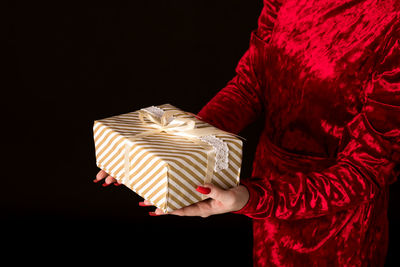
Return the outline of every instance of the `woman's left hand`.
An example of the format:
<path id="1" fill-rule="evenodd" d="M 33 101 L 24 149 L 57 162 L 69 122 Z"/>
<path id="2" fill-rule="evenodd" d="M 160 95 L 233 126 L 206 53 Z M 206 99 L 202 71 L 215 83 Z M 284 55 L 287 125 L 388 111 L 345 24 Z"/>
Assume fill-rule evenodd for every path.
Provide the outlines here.
<path id="1" fill-rule="evenodd" d="M 156 208 L 155 212 L 149 212 L 152 216 L 169 214 L 181 216 L 200 216 L 204 218 L 212 215 L 226 213 L 240 210 L 242 208 L 245 206 L 249 198 L 249 193 L 246 187 L 242 185 L 232 188 L 225 190 L 213 184 L 208 183 L 203 186 L 200 186 L 196 189 L 197 191 L 210 197 L 210 198 L 180 209 L 173 211 L 169 213 L 165 213 L 160 209 Z M 150 206 L 152 205 L 149 201 L 145 200 L 144 202 L 140 202 L 139 205 L 144 206 Z"/>

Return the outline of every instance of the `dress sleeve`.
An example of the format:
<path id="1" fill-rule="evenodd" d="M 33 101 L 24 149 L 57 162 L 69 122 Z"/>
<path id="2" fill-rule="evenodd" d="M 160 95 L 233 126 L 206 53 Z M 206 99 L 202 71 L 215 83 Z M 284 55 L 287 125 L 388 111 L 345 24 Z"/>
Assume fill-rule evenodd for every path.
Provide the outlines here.
<path id="1" fill-rule="evenodd" d="M 215 95 L 197 114 L 201 119 L 219 128 L 229 132 L 235 133 L 239 132 L 261 115 L 264 107 L 263 100 L 263 93 L 260 86 L 260 77 L 256 74 L 262 72 L 260 63 L 258 59 L 265 57 L 252 41 L 256 38 L 262 38 L 265 43 L 269 42 L 272 30 L 276 19 L 277 13 L 282 3 L 276 0 L 264 0 L 263 8 L 258 20 L 258 28 L 252 32 L 249 47 L 239 61 L 235 69 L 236 75 L 228 82 L 226 86 Z"/>
<path id="2" fill-rule="evenodd" d="M 370 79 L 365 88 L 365 100 L 361 112 L 357 115 L 346 125 L 343 138 L 335 164 L 319 172 L 299 172 L 268 179 L 250 178 L 241 182 L 249 189 L 250 197 L 248 203 L 240 210 L 233 213 L 243 214 L 256 219 L 270 217 L 289 220 L 312 218 L 332 213 L 371 201 L 378 196 L 385 187 L 396 181 L 400 171 L 400 26 L 390 36 L 385 44 L 382 54 L 378 58 Z"/>

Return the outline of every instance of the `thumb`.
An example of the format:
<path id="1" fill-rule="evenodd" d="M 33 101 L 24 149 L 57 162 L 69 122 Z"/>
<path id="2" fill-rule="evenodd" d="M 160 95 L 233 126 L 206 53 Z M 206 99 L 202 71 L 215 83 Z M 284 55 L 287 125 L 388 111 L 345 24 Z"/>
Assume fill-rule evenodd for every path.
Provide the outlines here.
<path id="1" fill-rule="evenodd" d="M 204 186 L 199 186 L 197 190 L 198 191 L 201 193 L 206 195 L 213 199 L 223 202 L 225 200 L 227 191 L 218 186 L 211 183 L 205 183 Z M 207 192 L 208 190 L 209 192 L 209 193 Z"/>

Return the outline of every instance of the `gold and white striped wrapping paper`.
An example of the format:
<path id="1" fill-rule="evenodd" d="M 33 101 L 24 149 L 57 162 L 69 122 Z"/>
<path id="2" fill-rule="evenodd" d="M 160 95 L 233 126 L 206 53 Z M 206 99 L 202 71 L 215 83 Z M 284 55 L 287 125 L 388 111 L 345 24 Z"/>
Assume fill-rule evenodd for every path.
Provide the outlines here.
<path id="1" fill-rule="evenodd" d="M 193 204 L 202 200 L 205 197 L 196 191 L 197 186 L 204 184 L 204 179 L 207 167 L 207 154 L 203 147 L 187 138 L 164 132 L 142 137 L 132 142 L 132 137 L 145 131 L 155 129 L 146 125 L 139 120 L 139 111 L 127 113 L 95 121 L 93 128 L 97 166 L 112 176 L 119 182 L 123 184 L 145 199 L 149 201 L 165 212 L 169 212 Z M 213 173 L 212 182 L 225 189 L 237 186 L 239 182 L 242 154 L 242 141 L 238 138 L 220 130 L 221 134 L 214 135 L 228 144 L 229 152 L 229 161 L 227 169 Z M 157 106 L 165 111 L 172 110 L 180 111 L 177 117 L 194 119 L 196 123 L 196 128 L 214 127 L 169 104 Z M 127 142 L 130 142 L 131 149 L 128 155 L 125 151 Z M 129 154 L 129 166 L 125 166 L 126 158 Z M 129 175 L 125 175 L 125 170 L 129 168 Z"/>

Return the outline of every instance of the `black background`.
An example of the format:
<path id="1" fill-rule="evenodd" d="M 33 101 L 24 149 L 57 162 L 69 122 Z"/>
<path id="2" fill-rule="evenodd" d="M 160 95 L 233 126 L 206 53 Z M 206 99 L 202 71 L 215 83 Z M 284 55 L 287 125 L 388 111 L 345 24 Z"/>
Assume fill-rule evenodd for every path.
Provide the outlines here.
<path id="1" fill-rule="evenodd" d="M 199 264 L 211 266 L 252 266 L 252 242 L 251 219 L 233 214 L 212 216 L 207 219 L 170 216 L 149 217 L 148 212 L 153 209 L 137 206 L 141 198 L 125 187 L 103 187 L 92 182 L 98 170 L 95 159 L 92 127 L 94 120 L 135 110 L 152 105 L 169 103 L 196 114 L 234 76 L 236 64 L 247 48 L 251 30 L 256 28 L 263 1 L 221 0 L 217 1 L 149 1 L 119 8 L 82 8 L 66 6 L 10 8 L 4 9 L 2 37 L 7 45 L 5 80 L 9 85 L 4 88 L 12 98 L 3 98 L 3 105 L 6 109 L 3 132 L 11 136 L 4 139 L 8 161 L 4 167 L 1 197 L 2 240 L 8 249 L 1 251 L 4 256 L 13 256 L 15 262 L 25 260 L 57 265 L 61 262 L 82 263 L 117 263 L 129 260 L 131 266 L 140 266 L 147 261 L 149 265 L 170 264 L 177 266 L 191 266 Z M 395 208 L 400 190 L 397 182 L 392 187 L 389 212 L 390 228 L 390 242 L 387 266 L 394 266 L 400 263 L 395 256 L 400 220 Z M 247 139 L 244 149 L 242 176 L 247 177 L 251 172 L 251 162 L 262 122 L 258 121 L 240 133 Z"/>

